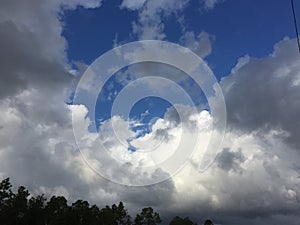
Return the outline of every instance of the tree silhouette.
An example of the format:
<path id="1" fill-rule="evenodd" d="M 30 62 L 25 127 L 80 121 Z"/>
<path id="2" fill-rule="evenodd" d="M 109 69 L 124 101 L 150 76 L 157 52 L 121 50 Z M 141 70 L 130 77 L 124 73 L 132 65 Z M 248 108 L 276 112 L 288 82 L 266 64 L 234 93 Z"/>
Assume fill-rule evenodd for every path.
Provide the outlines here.
<path id="1" fill-rule="evenodd" d="M 28 211 L 26 216 L 26 220 L 28 224 L 33 225 L 38 225 L 43 224 L 46 219 L 46 214 L 44 209 L 46 202 L 46 197 L 45 199 L 44 195 L 38 195 L 40 196 L 30 198 L 28 202 Z"/>
<path id="2" fill-rule="evenodd" d="M 103 225 L 116 225 L 113 212 L 111 208 L 108 206 L 106 206 L 106 207 L 100 210 L 100 224 Z"/>
<path id="3" fill-rule="evenodd" d="M 12 206 L 13 202 L 12 200 L 14 196 L 14 195 L 11 190 L 12 185 L 10 183 L 9 178 L 2 180 L 0 184 L 0 222 L 1 220 L 3 224 L 8 225 L 13 223 L 15 221 L 11 221 L 10 219 L 13 215 L 12 214 Z"/>
<path id="4" fill-rule="evenodd" d="M 197 224 L 190 220 L 188 217 L 184 218 L 184 219 L 178 216 L 177 216 L 173 218 L 169 225 L 197 225 Z"/>
<path id="5" fill-rule="evenodd" d="M 67 200 L 63 197 L 61 196 L 55 197 L 57 196 L 53 196 L 47 204 L 45 208 L 46 214 L 46 224 L 49 225 L 56 225 L 60 224 L 61 225 L 67 225 L 70 215 L 70 210 L 67 204 Z"/>
<path id="6" fill-rule="evenodd" d="M 114 204 L 112 205 L 112 209 L 113 215 L 117 225 L 131 225 L 131 219 L 130 215 L 128 215 L 127 211 L 124 206 L 122 202 L 121 201 L 118 205 L 118 206 Z"/>
<path id="7" fill-rule="evenodd" d="M 207 219 L 204 223 L 204 225 L 213 225 L 212 221 L 208 219 L 208 221 Z"/>
<path id="8" fill-rule="evenodd" d="M 68 221 L 69 223 L 72 222 L 72 224 L 77 225 L 83 225 L 90 224 L 92 221 L 91 213 L 90 212 L 89 203 L 86 201 L 81 200 L 77 200 L 76 202 L 71 205 L 69 212 L 69 216 L 70 220 Z"/>
<path id="9" fill-rule="evenodd" d="M 21 186 L 18 189 L 16 193 L 13 193 L 11 184 L 8 177 L 0 182 L 0 224 L 3 225 L 156 225 L 161 223 L 160 215 L 156 212 L 151 207 L 143 208 L 141 212 L 137 214 L 133 222 L 122 202 L 100 209 L 95 205 L 90 206 L 88 202 L 83 200 L 77 200 L 69 206 L 66 198 L 62 196 L 52 196 L 48 202 L 44 195 L 39 195 L 35 197 L 30 197 L 30 193 L 25 187 Z M 183 218 L 176 216 L 171 220 L 170 225 L 197 225 L 188 218 Z M 212 220 L 206 220 L 204 225 L 213 225 Z"/>
<path id="10" fill-rule="evenodd" d="M 135 222 L 134 220 L 134 225 L 155 225 L 161 223 L 161 220 L 159 214 L 156 212 L 150 207 L 146 208 L 143 208 L 141 213 L 136 215 Z"/>

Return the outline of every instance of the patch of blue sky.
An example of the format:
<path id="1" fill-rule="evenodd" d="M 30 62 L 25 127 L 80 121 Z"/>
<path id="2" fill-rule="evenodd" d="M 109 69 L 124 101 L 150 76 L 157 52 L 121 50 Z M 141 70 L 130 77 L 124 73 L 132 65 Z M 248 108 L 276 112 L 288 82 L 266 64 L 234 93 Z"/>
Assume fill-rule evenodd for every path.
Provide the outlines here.
<path id="1" fill-rule="evenodd" d="M 248 54 L 254 57 L 263 57 L 267 55 L 272 51 L 274 44 L 281 40 L 286 36 L 295 37 L 295 32 L 292 17 L 290 5 L 286 0 L 277 0 L 273 2 L 269 0 L 252 1 L 254 0 L 232 1 L 227 0 L 222 4 L 218 5 L 212 10 L 201 9 L 198 1 L 190 1 L 185 10 L 181 22 L 173 15 L 163 19 L 166 37 L 166 40 L 178 43 L 183 31 L 192 31 L 197 34 L 204 30 L 215 37 L 211 54 L 205 58 L 209 65 L 219 80 L 224 76 L 228 75 L 233 67 L 237 62 L 238 58 Z M 84 9 L 79 7 L 75 10 L 65 11 L 61 19 L 65 24 L 63 34 L 68 42 L 68 58 L 72 61 L 81 61 L 87 64 L 91 63 L 102 54 L 112 48 L 115 41 L 122 44 L 128 42 L 137 40 L 136 36 L 132 35 L 132 22 L 137 20 L 138 12 L 124 9 L 120 9 L 121 1 L 104 1 L 102 7 L 94 9 Z"/>
<path id="2" fill-rule="evenodd" d="M 135 74 L 131 74 L 135 71 L 140 71 L 140 69 L 146 66 L 148 70 L 141 76 L 153 75 L 157 72 L 162 73 L 162 71 L 172 74 L 165 74 L 165 76 L 173 76 L 175 72 L 181 76 L 176 76 L 175 83 L 183 89 L 191 98 L 193 105 L 189 105 L 192 107 L 200 107 L 198 108 L 209 110 L 209 108 L 206 97 L 198 85 L 191 77 L 175 68 L 170 68 L 171 66 L 158 63 L 158 66 L 155 66 L 155 63 L 139 63 L 141 67 L 138 68 L 136 64 L 122 69 L 112 76 L 110 78 L 105 84 L 98 97 L 95 109 L 95 122 L 98 130 L 102 122 L 109 119 L 113 116 L 112 109 L 114 102 L 117 96 L 127 84 L 141 78 Z M 152 126 L 158 118 L 163 118 L 168 109 L 174 105 L 172 104 L 180 104 L 180 102 L 171 103 L 159 97 L 149 96 L 138 100 L 132 107 L 128 115 L 119 114 L 124 120 L 131 121 L 130 126 L 131 130 L 138 133 L 137 137 L 143 136 L 147 133 L 151 132 L 151 128 Z"/>

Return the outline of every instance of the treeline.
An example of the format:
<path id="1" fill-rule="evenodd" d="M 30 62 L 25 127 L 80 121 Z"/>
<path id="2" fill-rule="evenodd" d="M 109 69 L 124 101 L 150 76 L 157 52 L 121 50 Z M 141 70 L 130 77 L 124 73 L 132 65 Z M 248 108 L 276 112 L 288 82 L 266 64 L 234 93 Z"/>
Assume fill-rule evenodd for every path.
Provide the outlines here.
<path id="1" fill-rule="evenodd" d="M 3 225 L 156 225 L 162 222 L 159 213 L 155 212 L 152 207 L 143 208 L 140 213 L 133 218 L 128 213 L 122 202 L 105 207 L 101 209 L 95 205 L 91 205 L 86 201 L 82 200 L 78 200 L 70 205 L 69 206 L 64 196 L 52 196 L 48 202 L 44 195 L 39 195 L 33 198 L 25 187 L 21 186 L 18 188 L 17 193 L 13 193 L 11 184 L 9 178 L 0 181 L 0 224 Z M 176 216 L 170 221 L 169 225 L 197 225 L 188 218 L 183 218 Z M 211 220 L 206 220 L 204 224 L 207 225 L 212 225 Z"/>

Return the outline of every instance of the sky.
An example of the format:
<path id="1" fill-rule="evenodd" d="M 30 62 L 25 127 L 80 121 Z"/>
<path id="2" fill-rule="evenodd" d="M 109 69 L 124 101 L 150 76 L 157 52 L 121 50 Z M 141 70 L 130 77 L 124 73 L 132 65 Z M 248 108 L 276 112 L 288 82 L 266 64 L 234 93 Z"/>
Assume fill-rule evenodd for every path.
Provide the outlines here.
<path id="1" fill-rule="evenodd" d="M 300 196 L 300 100 L 300 60 L 290 2 L 285 0 L 270 1 L 230 0 L 69 0 L 1 0 L 0 7 L 0 180 L 9 176 L 14 186 L 24 185 L 34 194 L 63 195 L 71 202 L 77 199 L 84 199 L 101 207 L 123 201 L 132 215 L 138 212 L 142 207 L 151 206 L 160 213 L 164 225 L 175 215 L 188 216 L 199 224 L 209 217 L 215 224 L 230 225 L 299 224 Z M 295 0 L 296 18 L 300 21 L 300 2 Z"/>

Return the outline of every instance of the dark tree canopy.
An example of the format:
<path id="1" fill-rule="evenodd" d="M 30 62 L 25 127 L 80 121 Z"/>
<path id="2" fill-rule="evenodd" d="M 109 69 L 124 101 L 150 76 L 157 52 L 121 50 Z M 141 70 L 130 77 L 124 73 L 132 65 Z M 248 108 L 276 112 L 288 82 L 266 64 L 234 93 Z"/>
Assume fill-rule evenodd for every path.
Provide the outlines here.
<path id="1" fill-rule="evenodd" d="M 213 225 L 212 221 L 210 220 L 206 220 L 204 223 L 204 225 Z"/>
<path id="2" fill-rule="evenodd" d="M 134 225 L 156 225 L 162 222 L 161 221 L 159 214 L 156 212 L 150 207 L 146 208 L 143 208 L 141 213 L 136 215 L 136 217 L 134 221 Z"/>
<path id="3" fill-rule="evenodd" d="M 173 218 L 169 225 L 196 225 L 196 223 L 195 223 L 188 218 L 189 217 L 183 218 L 182 218 L 178 216 L 177 216 Z"/>
<path id="4" fill-rule="evenodd" d="M 31 196 L 29 192 L 25 187 L 21 186 L 18 188 L 17 193 L 13 193 L 11 184 L 9 178 L 0 181 L 0 224 L 3 225 L 159 225 L 162 221 L 159 214 L 151 207 L 143 208 L 141 212 L 137 214 L 134 221 L 128 213 L 122 202 L 100 209 L 95 205 L 90 206 L 89 202 L 82 200 L 77 200 L 69 206 L 66 197 L 60 196 L 52 196 L 48 202 L 44 195 L 39 195 L 35 197 L 29 197 Z M 183 218 L 176 216 L 170 223 L 170 225 L 197 225 L 193 222 L 188 218 Z M 207 220 L 204 225 L 212 225 L 211 221 Z"/>

